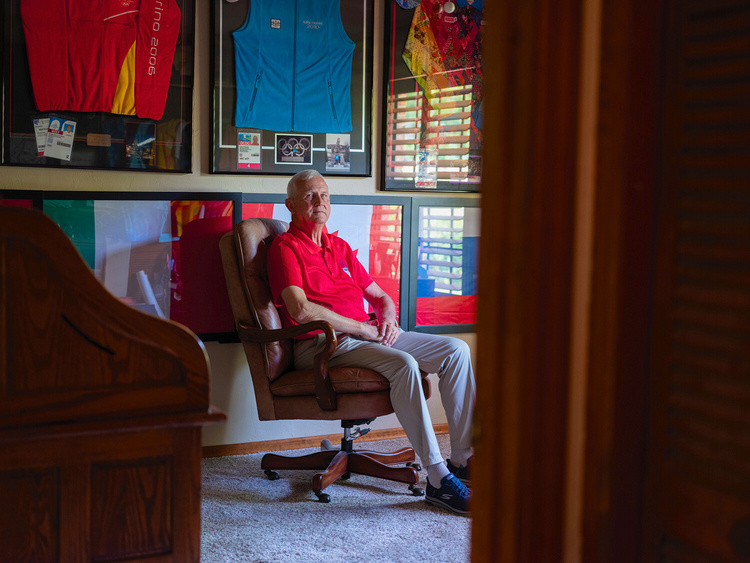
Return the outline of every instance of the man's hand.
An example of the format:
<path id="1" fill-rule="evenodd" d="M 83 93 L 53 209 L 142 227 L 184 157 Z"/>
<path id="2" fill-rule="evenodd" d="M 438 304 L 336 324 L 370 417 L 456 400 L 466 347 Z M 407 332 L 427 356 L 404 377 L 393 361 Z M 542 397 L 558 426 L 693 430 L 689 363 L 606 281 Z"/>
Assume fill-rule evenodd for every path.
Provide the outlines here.
<path id="1" fill-rule="evenodd" d="M 390 347 L 394 344 L 399 335 L 399 328 L 395 322 L 383 322 L 378 325 L 378 335 L 381 343 L 386 346 Z"/>
<path id="2" fill-rule="evenodd" d="M 396 320 L 396 309 L 393 300 L 373 281 L 363 292 L 366 299 L 373 308 L 379 322 L 378 329 L 378 338 L 381 343 L 386 346 L 392 346 L 395 342 L 400 332 Z"/>
<path id="3" fill-rule="evenodd" d="M 380 330 L 378 326 L 372 324 L 366 321 L 359 322 L 360 330 L 351 334 L 360 339 L 372 342 L 381 342 Z"/>
<path id="4" fill-rule="evenodd" d="M 398 326 L 395 322 L 382 322 L 376 325 L 369 322 L 365 322 L 361 323 L 361 331 L 356 336 L 364 340 L 380 343 L 389 347 L 393 345 L 398 337 L 400 332 Z"/>

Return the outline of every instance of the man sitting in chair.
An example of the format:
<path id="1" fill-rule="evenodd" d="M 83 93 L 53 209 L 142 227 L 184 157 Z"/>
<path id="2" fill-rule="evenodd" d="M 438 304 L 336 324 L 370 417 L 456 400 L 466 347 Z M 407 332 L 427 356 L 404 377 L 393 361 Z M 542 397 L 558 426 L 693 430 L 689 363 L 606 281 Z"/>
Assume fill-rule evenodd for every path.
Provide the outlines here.
<path id="1" fill-rule="evenodd" d="M 338 334 L 338 346 L 328 365 L 361 365 L 377 371 L 389 380 L 391 402 L 398 419 L 428 474 L 426 501 L 461 514 L 468 513 L 471 494 L 465 484 L 469 484 L 472 420 L 475 397 L 475 384 L 469 349 L 463 340 L 444 336 L 402 331 L 398 326 L 394 302 L 370 277 L 345 241 L 327 232 L 326 223 L 330 214 L 329 190 L 325 179 L 315 170 L 305 170 L 294 175 L 288 183 L 286 205 L 291 213 L 291 223 L 288 232 L 276 237 L 268 252 L 267 262 L 271 292 L 285 327 L 315 320 L 327 320 Z M 440 452 L 422 389 L 420 370 L 438 374 L 441 399 L 447 416 L 450 435 L 451 453 L 446 465 Z M 294 341 L 294 356 L 297 369 L 312 369 L 314 355 L 324 344 L 326 336 L 312 332 Z M 377 317 L 377 326 L 371 324 L 363 303 L 363 297 L 370 303 Z"/>

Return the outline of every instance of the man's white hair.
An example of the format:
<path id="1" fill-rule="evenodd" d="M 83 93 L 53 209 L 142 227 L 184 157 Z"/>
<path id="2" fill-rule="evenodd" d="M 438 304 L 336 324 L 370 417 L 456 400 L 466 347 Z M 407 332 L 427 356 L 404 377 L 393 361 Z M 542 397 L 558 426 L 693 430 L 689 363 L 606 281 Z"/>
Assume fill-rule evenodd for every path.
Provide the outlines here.
<path id="1" fill-rule="evenodd" d="M 289 181 L 287 185 L 287 198 L 293 199 L 295 194 L 298 183 L 305 182 L 313 178 L 318 177 L 322 178 L 322 176 L 316 169 L 306 169 L 295 174 Z"/>

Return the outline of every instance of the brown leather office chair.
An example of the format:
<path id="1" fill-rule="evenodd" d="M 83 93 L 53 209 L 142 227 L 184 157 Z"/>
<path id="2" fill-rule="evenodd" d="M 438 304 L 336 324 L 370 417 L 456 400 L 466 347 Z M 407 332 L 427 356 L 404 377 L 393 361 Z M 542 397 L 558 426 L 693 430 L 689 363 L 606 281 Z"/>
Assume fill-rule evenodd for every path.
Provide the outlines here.
<path id="1" fill-rule="evenodd" d="M 352 442 L 361 432 L 357 426 L 393 412 L 389 394 L 389 383 L 383 376 L 363 366 L 328 368 L 327 362 L 336 347 L 336 336 L 330 324 L 324 321 L 317 321 L 294 327 L 282 328 L 278 312 L 272 301 L 266 270 L 266 252 L 274 237 L 288 230 L 288 223 L 270 219 L 248 219 L 236 225 L 233 230 L 222 237 L 220 246 L 230 300 L 236 323 L 236 327 L 247 357 L 253 382 L 260 420 L 312 419 L 317 420 L 341 420 L 344 431 L 340 449 L 326 450 L 299 457 L 286 457 L 267 453 L 260 464 L 270 479 L 279 478 L 274 470 L 291 469 L 323 470 L 313 476 L 313 490 L 322 502 L 330 502 L 330 497 L 322 491 L 340 477 L 348 478 L 352 472 L 407 483 L 413 494 L 420 496 L 424 493 L 417 486 L 419 465 L 412 463 L 416 457 L 412 448 L 404 448 L 396 452 L 385 453 L 353 449 Z M 293 337 L 317 328 L 325 332 L 329 346 L 315 358 L 315 367 L 311 370 L 295 370 L 293 356 Z M 430 396 L 430 382 L 423 373 L 423 386 L 426 397 Z M 394 467 L 390 465 L 404 462 L 406 466 Z"/>

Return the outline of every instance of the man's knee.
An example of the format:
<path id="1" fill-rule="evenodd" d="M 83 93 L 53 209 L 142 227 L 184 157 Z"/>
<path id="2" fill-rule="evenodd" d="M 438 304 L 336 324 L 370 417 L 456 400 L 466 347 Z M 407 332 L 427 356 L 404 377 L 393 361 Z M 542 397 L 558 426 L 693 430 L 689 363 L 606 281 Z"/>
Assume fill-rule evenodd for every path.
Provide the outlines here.
<path id="1" fill-rule="evenodd" d="M 421 379 L 420 370 L 419 365 L 416 359 L 410 355 L 405 355 L 404 362 L 404 371 L 408 372 L 411 377 L 416 377 Z"/>
<path id="2" fill-rule="evenodd" d="M 412 357 L 407 355 L 402 361 L 400 361 L 398 367 L 394 366 L 393 370 L 382 374 L 390 381 L 391 394 L 395 393 L 403 397 L 410 397 L 414 398 L 423 396 L 421 373 L 418 362 Z"/>
<path id="3" fill-rule="evenodd" d="M 451 354 L 469 359 L 471 354 L 469 346 L 465 341 L 458 338 L 453 337 L 449 337 L 450 340 Z"/>
<path id="4" fill-rule="evenodd" d="M 382 371 L 394 374 L 406 379 L 420 378 L 420 371 L 419 364 L 415 358 L 408 353 L 392 349 L 388 349 L 387 359 L 379 366 Z"/>

